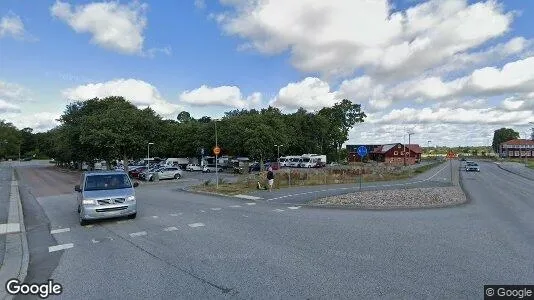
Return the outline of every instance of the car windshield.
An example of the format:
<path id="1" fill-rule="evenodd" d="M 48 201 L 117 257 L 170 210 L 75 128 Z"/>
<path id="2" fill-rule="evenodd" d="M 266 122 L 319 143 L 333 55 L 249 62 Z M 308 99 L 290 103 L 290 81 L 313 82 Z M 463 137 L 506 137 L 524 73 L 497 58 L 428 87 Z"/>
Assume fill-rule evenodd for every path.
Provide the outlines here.
<path id="1" fill-rule="evenodd" d="M 84 189 L 85 191 L 104 190 L 121 189 L 128 188 L 132 188 L 131 182 L 126 174 L 99 174 L 97 175 L 91 175 L 87 176 Z"/>

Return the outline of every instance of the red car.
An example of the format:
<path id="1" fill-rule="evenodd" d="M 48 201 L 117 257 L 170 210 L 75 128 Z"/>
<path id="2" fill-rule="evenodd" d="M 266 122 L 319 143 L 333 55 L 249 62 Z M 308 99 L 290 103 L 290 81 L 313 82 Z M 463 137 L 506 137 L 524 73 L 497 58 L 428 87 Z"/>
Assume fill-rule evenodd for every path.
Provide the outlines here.
<path id="1" fill-rule="evenodd" d="M 145 171 L 146 169 L 146 167 L 139 167 L 132 170 L 129 170 L 129 176 L 132 178 L 139 178 L 139 174 Z"/>

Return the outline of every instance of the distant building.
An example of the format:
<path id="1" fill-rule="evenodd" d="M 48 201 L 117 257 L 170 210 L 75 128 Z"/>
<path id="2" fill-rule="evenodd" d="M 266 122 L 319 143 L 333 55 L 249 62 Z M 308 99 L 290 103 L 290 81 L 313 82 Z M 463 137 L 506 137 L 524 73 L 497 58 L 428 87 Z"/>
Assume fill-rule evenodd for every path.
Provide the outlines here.
<path id="1" fill-rule="evenodd" d="M 501 157 L 506 158 L 530 158 L 534 157 L 534 140 L 518 139 L 514 139 L 500 144 L 499 152 Z"/>
<path id="2" fill-rule="evenodd" d="M 359 162 L 360 158 L 357 152 L 358 147 L 363 146 L 367 148 L 368 154 L 367 159 L 379 162 L 383 162 L 389 164 L 398 164 L 402 165 L 404 164 L 411 165 L 420 162 L 421 159 L 422 149 L 419 145 L 413 144 L 391 143 L 393 144 L 377 145 L 347 145 L 346 148 L 348 151 L 348 162 Z"/>

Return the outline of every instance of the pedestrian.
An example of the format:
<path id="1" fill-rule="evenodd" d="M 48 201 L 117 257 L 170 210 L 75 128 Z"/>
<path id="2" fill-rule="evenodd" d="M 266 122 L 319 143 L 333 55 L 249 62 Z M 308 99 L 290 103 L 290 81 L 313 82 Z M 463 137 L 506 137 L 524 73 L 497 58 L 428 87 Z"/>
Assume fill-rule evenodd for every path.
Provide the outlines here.
<path id="1" fill-rule="evenodd" d="M 267 176 L 269 187 L 269 191 L 272 191 L 272 187 L 274 183 L 274 175 L 272 167 L 269 167 L 268 171 Z"/>

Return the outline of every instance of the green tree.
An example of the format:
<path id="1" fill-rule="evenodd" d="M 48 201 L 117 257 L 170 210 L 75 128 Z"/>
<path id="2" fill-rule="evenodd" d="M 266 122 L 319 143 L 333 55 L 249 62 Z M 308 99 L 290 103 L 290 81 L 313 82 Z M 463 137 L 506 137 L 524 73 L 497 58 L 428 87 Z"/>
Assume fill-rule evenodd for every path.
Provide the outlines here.
<path id="1" fill-rule="evenodd" d="M 510 128 L 501 128 L 499 129 L 494 131 L 494 135 L 492 145 L 493 150 L 497 153 L 499 153 L 499 148 L 501 143 L 505 142 L 510 140 L 517 139 L 520 137 L 519 133 Z"/>

